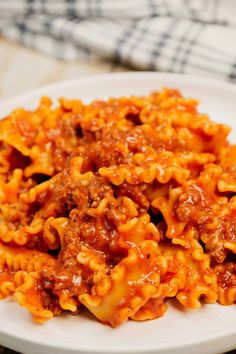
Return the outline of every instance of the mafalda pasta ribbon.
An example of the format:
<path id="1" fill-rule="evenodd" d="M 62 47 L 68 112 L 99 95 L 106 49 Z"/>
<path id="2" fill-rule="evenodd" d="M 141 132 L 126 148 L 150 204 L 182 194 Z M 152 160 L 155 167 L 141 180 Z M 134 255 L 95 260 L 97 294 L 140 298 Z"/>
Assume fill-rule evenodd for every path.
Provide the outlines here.
<path id="1" fill-rule="evenodd" d="M 18 108 L 0 122 L 0 298 L 11 296 L 31 313 L 34 319 L 39 322 L 51 319 L 64 311 L 80 316 L 80 307 L 85 307 L 102 322 L 115 327 L 128 320 L 143 321 L 161 317 L 167 310 L 168 302 L 175 298 L 185 309 L 198 309 L 202 304 L 219 302 L 228 306 L 236 301 L 236 266 L 235 262 L 236 246 L 236 148 L 228 142 L 227 137 L 230 129 L 223 124 L 214 123 L 207 115 L 199 113 L 197 100 L 183 97 L 177 89 L 165 89 L 140 98 L 135 96 L 99 100 L 86 104 L 79 100 L 60 99 L 56 107 L 49 98 L 43 97 L 38 107 L 34 111 Z"/>

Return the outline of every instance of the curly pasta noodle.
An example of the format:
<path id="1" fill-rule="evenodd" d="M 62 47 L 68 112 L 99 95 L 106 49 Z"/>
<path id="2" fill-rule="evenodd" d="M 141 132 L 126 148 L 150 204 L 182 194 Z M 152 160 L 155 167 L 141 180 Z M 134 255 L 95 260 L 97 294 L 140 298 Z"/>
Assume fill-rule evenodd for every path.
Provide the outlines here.
<path id="1" fill-rule="evenodd" d="M 230 145 L 227 139 L 230 129 L 223 124 L 213 123 L 206 114 L 199 113 L 196 100 L 183 97 L 178 90 L 165 88 L 148 96 L 112 98 L 105 101 L 96 101 L 86 104 L 79 100 L 60 99 L 56 108 L 48 97 L 43 97 L 36 110 L 17 109 L 0 121 L 0 298 L 11 296 L 31 313 L 38 323 L 50 319 L 66 310 L 76 315 L 83 305 L 102 322 L 115 327 L 128 320 L 142 321 L 161 317 L 167 310 L 169 301 L 174 297 L 184 309 L 197 309 L 204 303 L 220 303 L 227 306 L 236 302 L 236 194 L 236 145 Z"/>

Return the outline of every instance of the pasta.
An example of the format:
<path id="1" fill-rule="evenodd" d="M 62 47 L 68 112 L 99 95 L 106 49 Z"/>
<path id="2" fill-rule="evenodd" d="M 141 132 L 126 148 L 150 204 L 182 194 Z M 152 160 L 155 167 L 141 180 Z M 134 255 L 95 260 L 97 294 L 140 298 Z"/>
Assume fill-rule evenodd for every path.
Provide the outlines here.
<path id="1" fill-rule="evenodd" d="M 48 97 L 43 97 L 38 107 L 33 111 L 21 108 L 14 111 L 0 122 L 0 299 L 11 296 L 31 313 L 35 321 L 43 322 L 66 311 L 77 315 L 83 305 L 103 323 L 116 327 L 128 320 L 142 321 L 161 317 L 167 310 L 168 301 L 175 298 L 183 308 L 197 309 L 204 303 L 220 303 L 227 306 L 236 302 L 236 145 L 230 145 L 227 139 L 230 129 L 225 125 L 212 122 L 207 115 L 198 112 L 196 100 L 183 97 L 178 90 L 165 88 L 148 96 L 112 98 L 87 104 L 77 100 L 60 99 L 56 108 Z"/>

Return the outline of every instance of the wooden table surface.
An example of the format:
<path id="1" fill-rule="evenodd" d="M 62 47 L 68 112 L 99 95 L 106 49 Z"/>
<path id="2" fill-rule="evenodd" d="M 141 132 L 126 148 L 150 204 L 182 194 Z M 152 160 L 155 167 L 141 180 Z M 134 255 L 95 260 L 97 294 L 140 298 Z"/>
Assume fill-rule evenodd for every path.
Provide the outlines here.
<path id="1" fill-rule="evenodd" d="M 26 49 L 16 44 L 8 42 L 0 37 L 0 100 L 6 99 L 42 86 L 64 80 L 83 77 L 99 73 L 125 71 L 130 71 L 130 69 L 122 66 L 115 65 L 105 60 L 99 60 L 91 59 L 88 61 L 82 61 L 69 63 L 65 63 L 28 49 Z M 0 354 L 13 354 L 17 353 L 9 349 L 0 346 Z M 236 350 L 235 350 L 229 353 L 236 354 Z"/>
<path id="2" fill-rule="evenodd" d="M 0 37 L 0 100 L 21 94 L 35 88 L 60 81 L 84 77 L 95 74 L 101 73 L 123 71 L 130 71 L 130 69 L 116 65 L 108 61 L 91 59 L 77 62 L 63 62 L 44 55 L 32 50 L 26 49 L 16 44 L 8 42 Z"/>

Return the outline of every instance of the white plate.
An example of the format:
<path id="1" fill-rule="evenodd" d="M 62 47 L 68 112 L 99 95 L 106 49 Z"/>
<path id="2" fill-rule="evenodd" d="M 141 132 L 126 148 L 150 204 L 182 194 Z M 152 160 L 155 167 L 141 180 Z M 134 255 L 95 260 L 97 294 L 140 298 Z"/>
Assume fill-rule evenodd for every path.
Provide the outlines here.
<path id="1" fill-rule="evenodd" d="M 199 310 L 181 311 L 177 306 L 171 305 L 167 313 L 162 318 L 152 321 L 138 323 L 131 321 L 115 329 L 101 324 L 86 312 L 75 317 L 68 315 L 56 318 L 43 325 L 39 325 L 32 322 L 30 316 L 25 309 L 21 308 L 11 300 L 0 301 L 0 343 L 15 350 L 28 354 L 70 354 L 74 353 L 87 354 L 119 354 L 155 353 L 178 354 L 201 354 L 221 353 L 236 348 L 236 310 L 234 306 L 226 307 L 218 305 L 205 305 Z M 201 99 L 200 110 L 209 113 L 213 120 L 230 124 L 235 129 L 230 138 L 236 141 L 236 86 L 206 79 L 180 75 L 153 73 L 123 73 L 115 74 L 101 75 L 85 79 L 61 83 L 43 88 L 20 97 L 0 103 L 0 116 L 2 117 L 17 106 L 34 107 L 42 95 L 48 95 L 54 99 L 62 96 L 78 98 L 85 100 L 132 94 L 147 94 L 164 86 L 179 88 L 187 96 Z"/>

